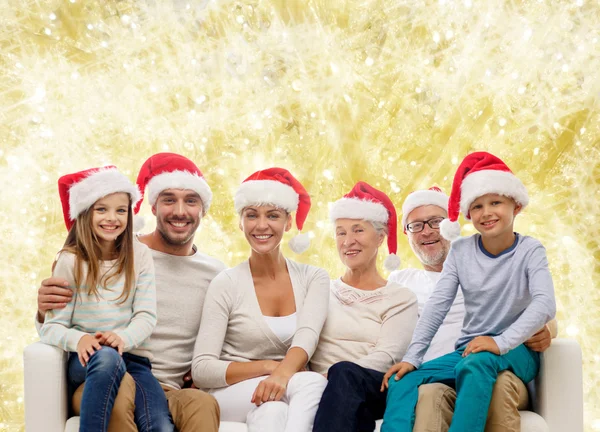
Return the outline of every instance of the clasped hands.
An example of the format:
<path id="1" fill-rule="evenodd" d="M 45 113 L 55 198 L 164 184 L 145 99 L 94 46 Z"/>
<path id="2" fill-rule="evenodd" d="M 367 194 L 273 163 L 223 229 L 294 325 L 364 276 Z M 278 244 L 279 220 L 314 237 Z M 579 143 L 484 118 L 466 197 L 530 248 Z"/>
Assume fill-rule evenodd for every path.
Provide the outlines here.
<path id="1" fill-rule="evenodd" d="M 101 346 L 109 346 L 116 349 L 121 356 L 123 354 L 124 344 L 122 338 L 112 331 L 98 332 L 93 335 L 87 334 L 80 338 L 77 347 L 78 358 L 81 364 L 85 367 L 89 361 L 90 357 L 97 351 L 101 349 Z"/>

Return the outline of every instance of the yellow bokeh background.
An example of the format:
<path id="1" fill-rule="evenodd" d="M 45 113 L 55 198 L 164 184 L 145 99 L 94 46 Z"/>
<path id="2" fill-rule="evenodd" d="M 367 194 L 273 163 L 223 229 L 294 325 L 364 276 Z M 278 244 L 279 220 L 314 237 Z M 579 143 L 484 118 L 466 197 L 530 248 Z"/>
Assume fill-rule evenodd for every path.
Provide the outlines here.
<path id="1" fill-rule="evenodd" d="M 214 192 L 214 204 L 195 240 L 200 249 L 234 266 L 249 254 L 233 209 L 233 192 L 244 178 L 257 169 L 280 165 L 292 171 L 312 195 L 313 206 L 304 229 L 312 235 L 312 249 L 296 259 L 325 267 L 334 278 L 342 272 L 327 219 L 328 204 L 347 192 L 357 180 L 364 180 L 389 193 L 398 207 L 409 192 L 436 184 L 448 191 L 458 162 L 472 150 L 487 150 L 503 158 L 528 187 L 532 202 L 517 221 L 517 231 L 537 237 L 546 246 L 556 288 L 560 337 L 575 337 L 583 348 L 585 431 L 600 430 L 599 246 L 600 128 L 600 7 L 597 1 L 517 0 L 411 0 L 245 0 L 155 1 L 4 1 L 0 3 L 0 262 L 0 430 L 24 430 L 22 349 L 37 338 L 33 324 L 37 291 L 66 235 L 55 181 L 61 174 L 113 162 L 134 181 L 141 163 L 154 152 L 171 151 L 191 157 L 201 168 Z M 398 250 L 405 267 L 419 265 L 401 234 Z M 462 235 L 472 234 L 472 227 L 465 224 Z"/>

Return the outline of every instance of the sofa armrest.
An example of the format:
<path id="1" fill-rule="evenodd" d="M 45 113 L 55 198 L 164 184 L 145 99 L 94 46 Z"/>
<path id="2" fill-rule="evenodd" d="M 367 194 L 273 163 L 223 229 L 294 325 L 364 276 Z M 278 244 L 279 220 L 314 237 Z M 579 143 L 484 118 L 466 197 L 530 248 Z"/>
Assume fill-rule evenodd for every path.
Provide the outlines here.
<path id="1" fill-rule="evenodd" d="M 67 386 L 66 365 L 67 353 L 59 348 L 39 342 L 35 342 L 24 349 L 24 391 L 25 413 L 25 426 L 27 432 L 64 432 L 68 413 L 67 396 Z"/>
<path id="2" fill-rule="evenodd" d="M 541 415 L 548 425 L 550 432 L 583 432 L 583 388 L 582 365 L 582 351 L 576 340 L 560 338 L 553 340 L 551 346 L 541 356 L 540 372 L 535 382 L 535 396 L 533 400 L 534 411 Z"/>

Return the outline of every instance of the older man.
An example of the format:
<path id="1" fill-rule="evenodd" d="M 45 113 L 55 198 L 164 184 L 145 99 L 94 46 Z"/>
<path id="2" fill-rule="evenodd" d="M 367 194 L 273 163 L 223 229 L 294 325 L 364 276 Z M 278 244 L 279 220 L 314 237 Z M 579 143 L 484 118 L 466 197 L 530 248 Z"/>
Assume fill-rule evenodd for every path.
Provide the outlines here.
<path id="1" fill-rule="evenodd" d="M 190 371 L 195 341 L 199 328 L 204 299 L 209 283 L 225 266 L 222 262 L 198 251 L 194 243 L 194 237 L 202 218 L 208 210 L 212 199 L 212 193 L 201 172 L 192 161 L 180 155 L 169 153 L 159 153 L 149 158 L 141 168 L 137 182 L 142 194 L 146 190 L 156 221 L 156 228 L 152 233 L 136 238 L 151 249 L 156 277 L 158 323 L 150 339 L 150 348 L 153 355 L 152 371 L 166 392 L 169 408 L 176 427 L 180 432 L 217 432 L 219 427 L 219 409 L 216 400 L 211 396 L 197 389 L 183 388 L 188 380 L 191 385 Z M 134 416 L 135 386 L 132 379 L 126 376 L 121 385 L 109 424 L 109 432 L 137 431 Z M 51 278 L 44 281 L 39 291 L 37 323 L 39 328 L 47 310 L 64 307 L 71 299 L 72 292 L 61 279 Z M 77 413 L 82 387 L 74 396 L 74 408 Z"/>
<path id="2" fill-rule="evenodd" d="M 402 208 L 402 224 L 411 248 L 423 266 L 423 269 L 408 269 L 391 272 L 389 280 L 409 288 L 417 295 L 420 313 L 438 281 L 451 244 L 440 235 L 439 228 L 441 221 L 447 217 L 447 209 L 448 197 L 438 188 L 434 187 L 428 190 L 422 190 L 411 193 L 406 199 Z M 528 394 L 526 386 L 511 372 L 506 371 L 500 374 L 495 385 L 487 421 L 486 432 L 519 432 L 521 428 L 519 409 L 526 409 L 528 404 Z M 454 388 L 437 383 L 422 385 L 419 389 L 419 400 L 417 405 L 414 432 L 448 431 L 451 422 L 456 396 Z M 465 311 L 463 294 L 459 291 L 449 312 L 433 340 L 424 358 L 426 362 L 456 350 L 454 345 L 461 333 Z M 556 336 L 556 324 L 551 322 L 525 343 L 533 350 L 542 352 L 550 346 L 551 338 Z"/>

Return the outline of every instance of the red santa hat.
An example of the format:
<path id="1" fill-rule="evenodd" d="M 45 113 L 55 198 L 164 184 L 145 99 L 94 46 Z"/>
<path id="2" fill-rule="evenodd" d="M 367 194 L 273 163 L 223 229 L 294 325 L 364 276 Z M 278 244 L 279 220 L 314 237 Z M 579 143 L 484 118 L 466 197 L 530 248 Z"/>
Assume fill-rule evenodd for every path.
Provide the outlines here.
<path id="1" fill-rule="evenodd" d="M 440 231 L 443 237 L 449 240 L 453 240 L 460 236 L 460 226 L 458 222 L 459 213 L 462 212 L 466 219 L 470 220 L 469 207 L 478 198 L 487 194 L 498 194 L 512 198 L 524 208 L 529 202 L 527 190 L 521 181 L 516 177 L 502 160 L 488 152 L 476 152 L 466 156 L 458 168 L 453 181 L 452 189 L 448 205 L 448 219 L 444 220 L 440 226 Z"/>
<path id="2" fill-rule="evenodd" d="M 388 271 L 392 271 L 396 269 L 400 266 L 400 258 L 396 255 L 397 249 L 397 217 L 395 208 L 389 197 L 384 193 L 374 188 L 365 182 L 359 181 L 344 197 L 334 203 L 330 210 L 330 219 L 333 223 L 338 219 L 346 218 L 349 219 L 357 219 L 386 224 L 388 228 L 388 236 L 387 240 L 389 256 L 385 259 L 384 266 Z"/>
<path id="3" fill-rule="evenodd" d="M 411 193 L 407 196 L 402 206 L 402 224 L 405 235 L 408 215 L 414 210 L 419 207 L 429 205 L 434 205 L 440 207 L 446 211 L 447 210 L 449 197 L 438 187 L 434 186 L 426 190 L 418 190 Z"/>
<path id="4" fill-rule="evenodd" d="M 115 166 L 111 165 L 99 168 L 93 168 L 60 177 L 58 181 L 58 186 L 63 212 L 65 224 L 69 231 L 78 215 L 82 213 L 92 206 L 97 200 L 114 193 L 121 192 L 129 194 L 133 206 L 135 206 L 140 199 L 140 193 L 137 187 L 128 180 L 126 176 L 119 172 Z"/>
<path id="5" fill-rule="evenodd" d="M 142 194 L 142 198 L 138 203 L 134 210 L 136 214 L 139 212 L 144 195 L 144 191 L 147 190 L 147 196 L 151 206 L 155 205 L 158 197 L 161 192 L 167 189 L 186 189 L 194 191 L 199 195 L 203 205 L 203 215 L 208 211 L 212 200 L 212 192 L 202 173 L 193 161 L 187 158 L 178 154 L 170 153 L 157 153 L 146 160 L 142 166 L 137 178 L 137 184 Z M 138 217 L 136 220 L 136 230 L 140 230 L 143 225 L 143 219 Z"/>
<path id="6" fill-rule="evenodd" d="M 235 195 L 234 202 L 236 212 L 241 213 L 244 208 L 253 205 L 273 205 L 290 213 L 296 211 L 296 228 L 301 231 L 311 206 L 310 196 L 300 182 L 286 169 L 274 167 L 256 172 L 242 182 Z M 301 253 L 308 249 L 310 240 L 307 234 L 297 234 L 290 242 L 289 246 L 295 253 Z"/>

